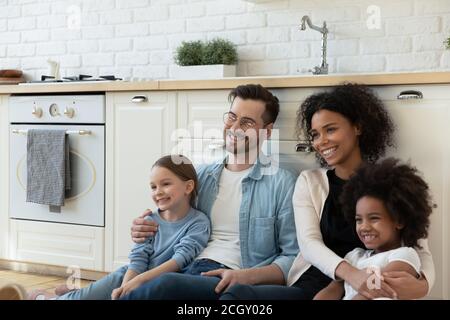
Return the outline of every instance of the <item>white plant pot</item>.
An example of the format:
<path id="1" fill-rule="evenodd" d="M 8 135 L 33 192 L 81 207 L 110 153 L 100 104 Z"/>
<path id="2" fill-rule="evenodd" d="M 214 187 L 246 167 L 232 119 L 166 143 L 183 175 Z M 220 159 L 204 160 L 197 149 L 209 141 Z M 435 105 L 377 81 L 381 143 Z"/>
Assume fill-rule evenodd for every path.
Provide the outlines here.
<path id="1" fill-rule="evenodd" d="M 196 65 L 194 66 L 175 66 L 171 70 L 171 77 L 177 79 L 214 79 L 228 77 L 236 77 L 236 65 Z"/>

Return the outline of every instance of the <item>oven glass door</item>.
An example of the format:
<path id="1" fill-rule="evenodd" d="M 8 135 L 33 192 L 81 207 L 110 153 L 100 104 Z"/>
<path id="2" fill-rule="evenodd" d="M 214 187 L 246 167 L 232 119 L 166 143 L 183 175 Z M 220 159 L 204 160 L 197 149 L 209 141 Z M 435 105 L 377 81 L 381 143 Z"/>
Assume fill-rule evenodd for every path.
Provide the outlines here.
<path id="1" fill-rule="evenodd" d="M 10 125 L 10 217 L 19 219 L 76 224 L 94 226 L 104 226 L 104 125 L 19 125 Z M 50 212 L 48 205 L 44 205 L 26 202 L 27 164 L 27 136 L 23 134 L 13 133 L 13 130 L 27 130 L 29 129 L 62 129 L 74 131 L 83 130 L 91 130 L 91 135 L 69 134 L 72 187 L 66 194 L 65 205 L 61 207 L 61 213 Z"/>

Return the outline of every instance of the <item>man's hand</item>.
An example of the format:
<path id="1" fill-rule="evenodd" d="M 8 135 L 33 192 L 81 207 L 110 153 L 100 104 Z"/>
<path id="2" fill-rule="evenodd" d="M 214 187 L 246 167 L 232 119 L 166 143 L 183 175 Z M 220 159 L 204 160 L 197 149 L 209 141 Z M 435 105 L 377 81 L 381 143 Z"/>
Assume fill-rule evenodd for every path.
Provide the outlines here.
<path id="1" fill-rule="evenodd" d="M 149 237 L 154 236 L 158 229 L 158 224 L 154 221 L 150 221 L 145 219 L 145 217 L 153 213 L 149 208 L 141 214 L 139 218 L 134 219 L 131 229 L 131 235 L 133 242 L 138 243 L 143 243 Z"/>
<path id="2" fill-rule="evenodd" d="M 241 284 L 253 284 L 250 280 L 251 277 L 248 269 L 237 270 L 223 269 L 218 269 L 210 271 L 201 273 L 202 276 L 217 276 L 222 279 L 215 288 L 215 292 L 218 294 L 225 290 L 231 286 L 238 283 Z"/>

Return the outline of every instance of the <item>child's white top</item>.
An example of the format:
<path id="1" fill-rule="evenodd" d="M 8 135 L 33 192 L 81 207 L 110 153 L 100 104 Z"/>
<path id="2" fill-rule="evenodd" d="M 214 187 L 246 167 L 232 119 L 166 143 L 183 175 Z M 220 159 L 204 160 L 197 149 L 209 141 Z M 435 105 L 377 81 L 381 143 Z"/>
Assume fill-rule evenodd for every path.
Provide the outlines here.
<path id="1" fill-rule="evenodd" d="M 385 267 L 391 262 L 396 261 L 401 261 L 407 263 L 413 267 L 419 275 L 421 266 L 419 257 L 416 251 L 410 247 L 401 247 L 399 248 L 375 254 L 373 250 L 366 250 L 361 248 L 357 248 L 346 254 L 344 258 L 347 261 L 353 266 L 359 269 L 373 268 L 378 275 L 380 270 Z M 345 293 L 343 300 L 351 300 L 358 292 L 351 287 L 348 283 L 344 283 Z M 368 286 L 376 287 L 377 283 L 376 277 L 369 277 L 369 281 Z"/>

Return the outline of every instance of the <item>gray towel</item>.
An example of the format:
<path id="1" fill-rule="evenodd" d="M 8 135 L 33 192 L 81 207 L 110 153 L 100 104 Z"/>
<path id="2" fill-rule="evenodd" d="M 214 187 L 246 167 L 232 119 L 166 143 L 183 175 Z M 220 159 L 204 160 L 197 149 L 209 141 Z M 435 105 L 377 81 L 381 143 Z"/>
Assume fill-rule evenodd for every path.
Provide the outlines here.
<path id="1" fill-rule="evenodd" d="M 44 204 L 52 206 L 64 206 L 65 190 L 70 190 L 71 184 L 70 174 L 69 145 L 65 130 L 50 130 L 32 129 L 27 131 L 27 196 L 26 201 L 40 204 Z"/>

